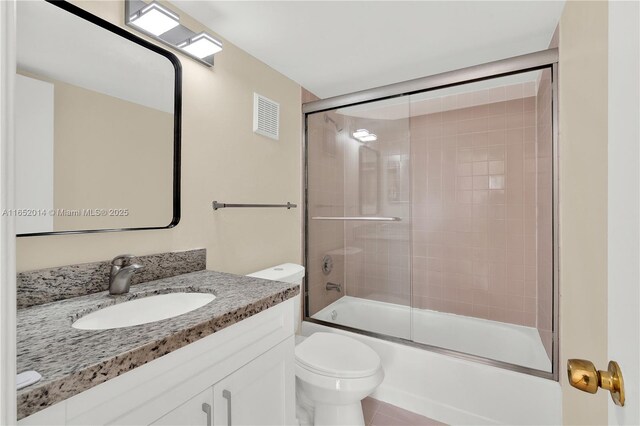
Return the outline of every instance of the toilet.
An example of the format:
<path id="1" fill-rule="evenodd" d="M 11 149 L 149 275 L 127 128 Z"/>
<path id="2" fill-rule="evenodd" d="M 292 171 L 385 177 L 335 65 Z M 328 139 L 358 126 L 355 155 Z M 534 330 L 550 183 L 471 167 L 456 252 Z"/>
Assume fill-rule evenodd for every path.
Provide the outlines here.
<path id="1" fill-rule="evenodd" d="M 378 387 L 384 378 L 384 373 L 379 355 L 367 345 L 350 337 L 335 333 L 317 332 L 308 337 L 296 335 L 295 359 L 297 416 L 301 425 L 329 426 L 334 425 L 364 425 L 361 401 Z M 249 276 L 266 279 L 301 284 L 304 276 L 304 267 L 295 264 L 287 263 L 250 274 Z M 296 301 L 296 333 L 299 333 L 301 296 Z"/>
<path id="2" fill-rule="evenodd" d="M 308 422 L 317 426 L 342 425 L 364 425 L 361 400 L 373 392 L 383 380 L 384 374 L 378 354 L 368 346 L 350 337 L 334 333 L 316 332 L 296 345 L 295 353 L 296 361 L 296 391 L 298 399 L 298 417 L 303 425 L 303 415 L 307 414 Z"/>
<path id="3" fill-rule="evenodd" d="M 301 308 L 303 279 L 305 275 L 305 268 L 301 265 L 290 263 L 285 263 L 255 272 L 247 275 L 247 276 L 269 280 L 278 281 L 300 285 L 300 294 L 294 300 L 294 315 L 295 333 L 299 335 L 302 318 L 301 320 Z"/>

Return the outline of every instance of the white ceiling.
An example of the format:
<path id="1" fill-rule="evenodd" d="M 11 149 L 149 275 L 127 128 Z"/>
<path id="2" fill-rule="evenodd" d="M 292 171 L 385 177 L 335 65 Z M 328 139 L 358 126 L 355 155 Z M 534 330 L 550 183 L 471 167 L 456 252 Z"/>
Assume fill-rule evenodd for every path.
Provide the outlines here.
<path id="1" fill-rule="evenodd" d="M 173 66 L 166 58 L 49 3 L 42 1 L 18 1 L 17 6 L 17 64 L 19 69 L 43 78 L 61 81 L 90 90 L 166 112 L 173 113 L 174 105 L 174 87 L 175 71 Z"/>
<path id="2" fill-rule="evenodd" d="M 334 96 L 545 49 L 549 44 L 563 8 L 563 1 L 249 1 L 171 0 L 177 6 L 209 27 L 220 35 L 322 98 Z"/>
<path id="3" fill-rule="evenodd" d="M 385 99 L 337 109 L 336 113 L 347 116 L 380 120 L 395 120 L 424 115 L 453 109 L 470 107 L 495 102 L 505 101 L 536 95 L 541 71 L 528 72 L 475 82 L 404 96 Z M 497 92 L 490 95 L 490 90 L 500 88 Z"/>

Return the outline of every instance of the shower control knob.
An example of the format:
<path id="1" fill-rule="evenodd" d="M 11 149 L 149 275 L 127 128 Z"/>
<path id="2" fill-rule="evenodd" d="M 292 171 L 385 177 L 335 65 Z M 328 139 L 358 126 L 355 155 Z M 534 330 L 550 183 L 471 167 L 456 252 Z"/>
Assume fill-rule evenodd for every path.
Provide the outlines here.
<path id="1" fill-rule="evenodd" d="M 333 268 L 333 260 L 331 256 L 329 255 L 325 255 L 322 260 L 322 270 L 325 275 L 329 275 L 331 272 Z"/>

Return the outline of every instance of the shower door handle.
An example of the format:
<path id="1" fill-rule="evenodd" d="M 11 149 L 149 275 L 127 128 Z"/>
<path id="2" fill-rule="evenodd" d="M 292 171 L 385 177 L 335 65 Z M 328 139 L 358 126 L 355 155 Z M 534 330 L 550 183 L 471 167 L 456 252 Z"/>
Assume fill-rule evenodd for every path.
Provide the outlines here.
<path id="1" fill-rule="evenodd" d="M 322 216 L 311 217 L 314 220 L 330 220 L 351 221 L 401 221 L 401 218 L 397 217 L 344 217 Z"/>

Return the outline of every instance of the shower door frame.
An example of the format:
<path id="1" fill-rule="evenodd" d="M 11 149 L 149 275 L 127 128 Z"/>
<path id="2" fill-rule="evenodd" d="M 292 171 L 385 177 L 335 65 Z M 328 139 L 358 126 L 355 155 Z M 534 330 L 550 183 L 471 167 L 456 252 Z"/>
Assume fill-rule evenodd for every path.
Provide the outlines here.
<path id="1" fill-rule="evenodd" d="M 424 92 L 531 71 L 550 69 L 551 73 L 552 103 L 552 208 L 553 276 L 552 355 L 552 372 L 540 370 L 405 339 L 311 318 L 309 312 L 308 273 L 304 279 L 304 320 L 309 322 L 415 347 L 450 356 L 552 380 L 559 381 L 559 238 L 558 153 L 559 124 L 558 115 L 558 65 L 559 55 L 557 47 L 541 51 L 402 82 L 306 103 L 302 104 L 303 136 L 303 166 L 304 228 L 303 255 L 305 268 L 308 268 L 309 241 L 308 186 L 308 115 L 325 111 Z"/>

